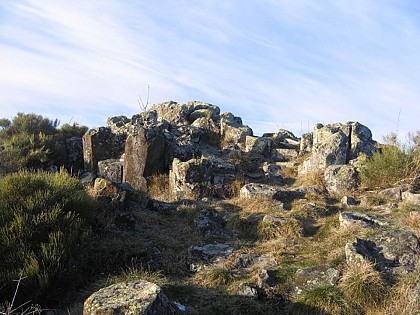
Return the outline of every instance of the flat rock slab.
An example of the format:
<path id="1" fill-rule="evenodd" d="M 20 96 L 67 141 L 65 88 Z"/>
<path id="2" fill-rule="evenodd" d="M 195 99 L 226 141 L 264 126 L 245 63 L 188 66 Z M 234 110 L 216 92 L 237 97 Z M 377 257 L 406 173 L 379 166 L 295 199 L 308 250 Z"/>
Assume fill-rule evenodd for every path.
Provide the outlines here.
<path id="1" fill-rule="evenodd" d="M 119 315 L 124 314 L 129 315 L 171 315 L 175 313 L 171 304 L 158 285 L 142 280 L 136 280 L 132 281 L 127 281 L 112 285 L 102 289 L 94 293 L 85 301 L 84 306 L 83 315 Z"/>
<path id="2" fill-rule="evenodd" d="M 388 224 L 387 222 L 375 215 L 366 213 L 356 212 L 342 212 L 339 216 L 340 227 L 345 227 L 358 223 L 365 227 L 372 227 L 387 226 Z"/>
<path id="3" fill-rule="evenodd" d="M 299 269 L 296 273 L 295 278 L 295 289 L 297 294 L 301 293 L 303 289 L 313 287 L 319 285 L 335 285 L 339 278 L 339 271 L 326 265 L 322 265 L 303 269 Z"/>
<path id="4" fill-rule="evenodd" d="M 207 265 L 218 262 L 223 258 L 228 256 L 232 254 L 235 249 L 233 245 L 217 243 L 210 243 L 212 244 L 196 245 L 191 246 L 188 250 L 187 262 L 190 267 L 190 270 L 196 272 L 201 270 Z"/>
<path id="5" fill-rule="evenodd" d="M 345 247 L 346 258 L 348 262 L 352 261 L 363 260 L 374 262 L 378 270 L 393 274 L 398 273 L 403 274 L 417 270 L 420 270 L 420 242 L 416 235 L 408 231 L 395 230 L 386 231 L 370 239 L 361 239 L 357 238 L 353 243 L 347 243 Z"/>

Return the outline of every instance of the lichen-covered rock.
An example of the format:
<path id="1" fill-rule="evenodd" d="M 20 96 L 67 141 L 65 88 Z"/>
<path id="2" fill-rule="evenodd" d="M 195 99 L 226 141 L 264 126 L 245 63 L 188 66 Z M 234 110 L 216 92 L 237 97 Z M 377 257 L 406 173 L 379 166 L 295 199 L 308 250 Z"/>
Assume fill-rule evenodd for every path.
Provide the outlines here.
<path id="1" fill-rule="evenodd" d="M 82 170 L 83 170 L 84 166 L 83 149 L 83 141 L 81 137 L 72 137 L 65 140 L 65 145 L 67 157 L 67 162 L 70 169 L 71 167 L 74 172 L 76 172 Z"/>
<path id="2" fill-rule="evenodd" d="M 231 255 L 235 249 L 233 245 L 228 244 L 214 243 L 209 244 L 192 245 L 188 250 L 187 263 L 191 269 L 189 270 L 196 272 L 202 270 L 206 266 L 210 264 L 215 263 L 219 261 L 223 258 L 225 258 Z"/>
<path id="3" fill-rule="evenodd" d="M 152 175 L 162 173 L 165 168 L 164 160 L 165 150 L 165 141 L 161 129 L 157 127 L 153 128 L 139 128 L 135 134 L 130 134 L 127 138 L 125 149 L 123 181 L 129 183 L 134 188 L 140 190 L 147 190 L 147 184 L 145 178 Z"/>
<path id="4" fill-rule="evenodd" d="M 299 154 L 302 155 L 311 152 L 313 143 L 313 134 L 312 132 L 310 133 L 306 133 L 302 134 L 300 142 L 300 147 Z"/>
<path id="5" fill-rule="evenodd" d="M 401 201 L 402 197 L 402 192 L 400 187 L 392 187 L 394 188 L 390 188 L 382 190 L 378 192 L 378 195 L 384 197 L 389 200 L 397 202 Z"/>
<path id="6" fill-rule="evenodd" d="M 296 294 L 300 294 L 304 289 L 309 288 L 320 285 L 335 285 L 339 278 L 339 271 L 326 265 L 322 265 L 320 266 L 316 266 L 303 269 L 299 269 L 296 273 L 294 282 Z"/>
<path id="7" fill-rule="evenodd" d="M 109 117 L 107 120 L 107 127 L 110 128 L 113 133 L 118 134 L 124 134 L 128 133 L 130 126 L 129 127 L 131 120 L 129 119 L 125 116 L 116 116 L 114 117 Z"/>
<path id="8" fill-rule="evenodd" d="M 357 205 L 357 202 L 353 197 L 349 196 L 343 196 L 340 201 L 342 206 L 346 208 L 349 207 Z"/>
<path id="9" fill-rule="evenodd" d="M 316 169 L 322 169 L 332 165 L 340 165 L 347 164 L 352 160 L 357 159 L 362 152 L 370 157 L 375 149 L 376 142 L 372 139 L 372 134 L 368 128 L 357 122 L 349 122 L 345 124 L 340 123 L 328 125 L 317 124 L 312 134 L 312 143 L 311 156 L 305 160 L 299 170 L 300 175 Z M 301 148 L 301 151 L 305 151 L 306 149 Z M 303 146 L 302 141 L 300 146 Z"/>
<path id="10" fill-rule="evenodd" d="M 376 268 L 382 271 L 392 273 L 390 274 L 400 273 L 402 274 L 415 271 L 416 270 L 420 270 L 420 242 L 416 235 L 408 231 L 394 230 L 386 231 L 370 239 L 357 239 L 352 243 L 347 243 L 345 247 L 346 258 L 348 262 L 360 260 L 367 260 L 375 263 Z"/>
<path id="11" fill-rule="evenodd" d="M 265 157 L 270 157 L 271 153 L 273 140 L 267 137 L 246 136 L 245 141 L 245 152 L 250 152 L 261 155 Z"/>
<path id="12" fill-rule="evenodd" d="M 240 198 L 265 197 L 271 199 L 278 199 L 281 191 L 280 187 L 257 183 L 251 183 L 244 185 L 240 190 Z"/>
<path id="13" fill-rule="evenodd" d="M 257 299 L 262 297 L 263 296 L 263 292 L 262 291 L 259 287 L 254 284 L 250 283 L 241 283 L 233 290 L 233 294 L 235 295 L 244 297 L 252 299 Z"/>
<path id="14" fill-rule="evenodd" d="M 158 285 L 142 280 L 134 280 L 115 284 L 99 290 L 91 295 L 84 303 L 83 315 L 166 315 L 170 315 L 175 314 L 174 309 L 166 296 Z"/>
<path id="15" fill-rule="evenodd" d="M 108 160 L 103 160 L 98 162 L 98 174 L 99 176 L 114 182 L 122 182 L 123 176 L 123 160 L 119 159 L 106 159 Z"/>
<path id="16" fill-rule="evenodd" d="M 358 223 L 366 227 L 374 227 L 385 226 L 389 225 L 386 221 L 377 216 L 373 214 L 364 213 L 358 212 L 343 212 L 339 214 L 339 217 L 340 227 L 347 227 L 354 224 Z"/>
<path id="17" fill-rule="evenodd" d="M 98 161 L 115 158 L 119 158 L 124 152 L 125 135 L 119 135 L 112 133 L 111 128 L 101 127 L 87 131 L 83 137 L 83 150 L 85 170 L 92 172 L 96 172 L 98 169 Z"/>
<path id="18" fill-rule="evenodd" d="M 220 130 L 222 138 L 227 143 L 234 144 L 238 145 L 241 149 L 245 149 L 245 144 L 246 136 L 252 136 L 253 132 L 251 128 L 247 126 L 242 124 L 242 119 L 233 115 L 232 113 L 222 113 L 220 116 Z"/>
<path id="19" fill-rule="evenodd" d="M 416 204 L 420 204 L 420 194 L 416 194 L 409 191 L 403 191 L 402 194 L 402 200 L 406 201 L 407 202 L 415 203 Z"/>
<path id="20" fill-rule="evenodd" d="M 331 165 L 325 169 L 324 176 L 325 183 L 325 187 L 330 194 L 345 194 L 350 193 L 355 190 L 358 186 L 359 182 L 358 175 L 357 171 L 355 167 L 350 165 Z"/>
<path id="21" fill-rule="evenodd" d="M 233 233 L 232 233 L 224 228 L 225 224 L 225 220 L 212 209 L 205 209 L 200 212 L 198 217 L 193 221 L 201 234 L 208 238 L 218 238 L 229 239 L 233 238 Z"/>
<path id="22" fill-rule="evenodd" d="M 173 161 L 171 170 L 169 176 L 169 186 L 174 198 L 178 200 L 186 198 L 201 198 L 205 196 L 222 196 L 229 193 L 229 184 L 235 180 L 234 171 L 235 173 L 235 167 L 231 164 L 216 156 L 212 155 L 207 155 L 197 159 L 191 159 L 185 162 L 175 158 Z"/>

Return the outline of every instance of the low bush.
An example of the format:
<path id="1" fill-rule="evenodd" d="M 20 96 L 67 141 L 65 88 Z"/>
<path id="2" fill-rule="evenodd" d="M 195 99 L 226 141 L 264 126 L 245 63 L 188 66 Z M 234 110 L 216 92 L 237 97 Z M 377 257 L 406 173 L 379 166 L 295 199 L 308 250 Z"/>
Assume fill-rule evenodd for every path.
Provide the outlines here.
<path id="1" fill-rule="evenodd" d="M 420 149 L 415 147 L 406 149 L 396 146 L 387 145 L 374 153 L 371 159 L 368 159 L 360 170 L 360 176 L 362 187 L 369 189 L 380 189 L 389 188 L 399 184 L 407 183 L 417 186 L 419 185 L 420 177 Z"/>
<path id="2" fill-rule="evenodd" d="M 26 300 L 51 302 L 70 287 L 68 279 L 78 271 L 77 257 L 80 253 L 80 249 L 87 230 L 87 223 L 92 219 L 95 206 L 93 202 L 84 192 L 77 179 L 73 178 L 64 171 L 53 174 L 42 172 L 33 173 L 25 171 L 4 176 L 0 181 L 0 286 L 5 285 L 1 294 L 9 295 L 13 288 L 13 280 L 24 277 L 22 288 L 19 293 L 19 297 Z"/>

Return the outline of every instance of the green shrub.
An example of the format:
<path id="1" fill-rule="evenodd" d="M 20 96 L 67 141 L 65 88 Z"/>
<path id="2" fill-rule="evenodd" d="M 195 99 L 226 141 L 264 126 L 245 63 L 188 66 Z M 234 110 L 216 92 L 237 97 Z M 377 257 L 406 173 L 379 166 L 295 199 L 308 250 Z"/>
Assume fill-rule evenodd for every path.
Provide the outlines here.
<path id="1" fill-rule="evenodd" d="M 23 298 L 34 300 L 39 299 L 51 301 L 70 285 L 66 281 L 71 275 L 77 271 L 77 258 L 88 222 L 93 214 L 94 205 L 92 200 L 85 194 L 78 181 L 63 171 L 53 174 L 41 172 L 33 173 L 25 171 L 4 176 L 0 181 L 0 286 L 9 285 L 21 275 L 25 277 L 22 288 L 18 294 Z"/>
<path id="2" fill-rule="evenodd" d="M 385 146 L 380 150 L 376 151 L 371 159 L 368 159 L 360 170 L 360 175 L 362 186 L 369 189 L 388 188 L 400 183 L 408 183 L 416 185 L 419 185 L 420 167 L 420 152 L 418 148 L 412 147 L 414 148 L 405 149 L 395 146 Z"/>

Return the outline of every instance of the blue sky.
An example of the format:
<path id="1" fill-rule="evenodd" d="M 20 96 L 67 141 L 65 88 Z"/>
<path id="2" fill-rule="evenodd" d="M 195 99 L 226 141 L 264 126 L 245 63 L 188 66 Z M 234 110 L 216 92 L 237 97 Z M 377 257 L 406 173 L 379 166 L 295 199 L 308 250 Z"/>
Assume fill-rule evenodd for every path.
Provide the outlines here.
<path id="1" fill-rule="evenodd" d="M 284 128 L 298 134 L 311 130 L 315 123 L 358 121 L 368 126 L 379 141 L 383 135 L 397 130 L 401 139 L 409 131 L 420 130 L 420 1 L 352 0 L 239 0 L 154 0 L 0 0 L 0 117 L 12 118 L 18 111 L 27 113 L 32 112 L 59 119 L 63 123 L 74 121 L 93 127 L 104 125 L 107 117 L 117 115 L 131 116 L 140 111 L 137 101 L 138 95 L 145 99 L 150 85 L 150 104 L 173 100 L 181 103 L 194 100 L 207 101 L 239 116 L 258 134 Z"/>

